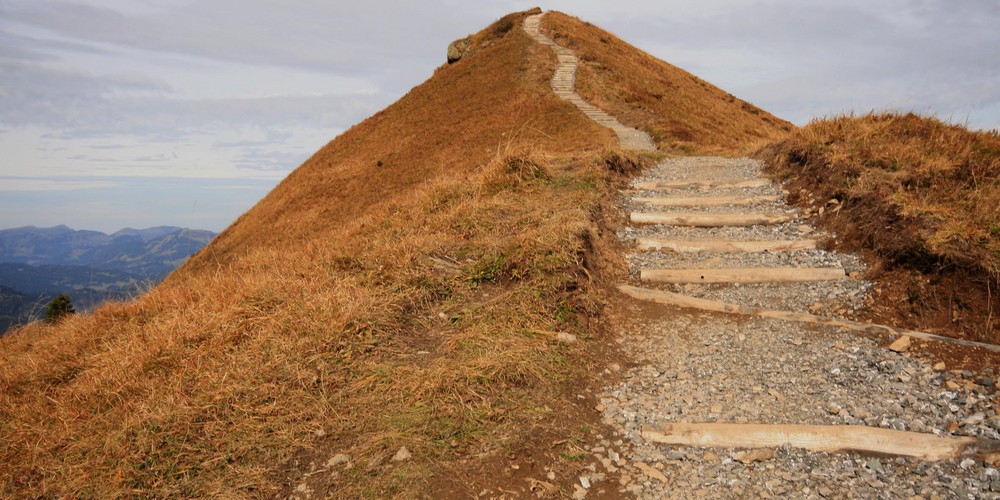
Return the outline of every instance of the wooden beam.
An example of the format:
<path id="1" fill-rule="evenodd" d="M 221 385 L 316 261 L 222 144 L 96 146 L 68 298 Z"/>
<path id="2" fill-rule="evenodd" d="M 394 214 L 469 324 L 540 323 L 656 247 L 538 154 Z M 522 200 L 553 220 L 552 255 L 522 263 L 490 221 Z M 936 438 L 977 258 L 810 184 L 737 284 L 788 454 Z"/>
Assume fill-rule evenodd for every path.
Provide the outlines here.
<path id="1" fill-rule="evenodd" d="M 938 436 L 934 434 L 911 432 L 855 425 L 738 424 L 724 423 L 667 423 L 652 429 L 643 429 L 641 434 L 647 440 L 661 444 L 706 447 L 741 448 L 773 448 L 787 445 L 808 450 L 832 453 L 853 451 L 858 452 L 911 457 L 927 460 L 943 460 L 971 456 L 995 464 L 1000 456 L 1000 441 L 963 436 Z"/>
<path id="2" fill-rule="evenodd" d="M 774 283 L 823 281 L 843 279 L 846 275 L 844 269 L 840 268 L 722 268 L 718 269 L 645 269 L 640 272 L 640 280 L 663 283 Z"/>
<path id="3" fill-rule="evenodd" d="M 731 196 L 709 197 L 670 197 L 666 198 L 658 197 L 634 197 L 633 201 L 637 203 L 643 203 L 656 206 L 675 207 L 721 206 L 728 205 L 750 205 L 756 203 L 772 201 L 778 201 L 782 198 L 777 195 L 762 195 L 760 196 L 741 197 Z"/>
<path id="4" fill-rule="evenodd" d="M 856 331 L 886 333 L 895 337 L 904 335 L 925 340 L 938 341 L 963 346 L 980 348 L 995 352 L 1000 352 L 1000 345 L 982 343 L 947 337 L 916 331 L 896 328 L 888 326 L 841 319 L 822 317 L 806 313 L 772 310 L 749 306 L 745 306 L 692 297 L 680 294 L 625 285 L 618 285 L 619 291 L 635 299 L 644 300 L 666 305 L 723 313 L 747 315 L 806 323 L 834 326 Z"/>
<path id="5" fill-rule="evenodd" d="M 793 220 L 792 216 L 780 214 L 714 213 L 680 212 L 652 213 L 632 212 L 630 216 L 631 222 L 639 224 L 665 224 L 679 226 L 704 227 L 713 227 L 765 225 L 779 224 Z"/>
<path id="6" fill-rule="evenodd" d="M 763 187 L 771 184 L 771 181 L 767 179 L 754 179 L 743 181 L 658 181 L 636 183 L 633 187 L 636 189 L 651 190 L 663 189 L 710 188 L 740 188 Z"/>
<path id="7" fill-rule="evenodd" d="M 636 238 L 637 249 L 646 250 L 662 250 L 683 253 L 709 252 L 724 253 L 777 252 L 815 249 L 817 245 L 816 240 L 768 240 L 746 241 L 727 240 L 707 241 L 699 241 L 671 240 L 655 238 Z"/>

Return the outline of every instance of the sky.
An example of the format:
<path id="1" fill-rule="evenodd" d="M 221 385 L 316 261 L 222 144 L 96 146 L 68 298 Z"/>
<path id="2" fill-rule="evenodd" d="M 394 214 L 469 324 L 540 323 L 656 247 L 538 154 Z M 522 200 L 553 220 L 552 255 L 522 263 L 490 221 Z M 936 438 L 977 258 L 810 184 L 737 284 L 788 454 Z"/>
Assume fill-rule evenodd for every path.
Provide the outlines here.
<path id="1" fill-rule="evenodd" d="M 444 61 L 449 42 L 479 30 L 506 13 L 538 6 L 571 14 L 611 31 L 631 44 L 798 125 L 823 116 L 891 110 L 920 112 L 977 129 L 1000 129 L 1000 2 L 993 0 L 821 0 L 670 0 L 619 2 L 584 0 L 542 2 L 430 0 L 419 3 L 385 1 L 261 0 L 0 0 L 0 228 L 59 225 L 110 232 L 126 227 L 172 225 L 220 231 L 248 209 L 310 155 L 352 125 L 388 105 L 431 76 Z"/>

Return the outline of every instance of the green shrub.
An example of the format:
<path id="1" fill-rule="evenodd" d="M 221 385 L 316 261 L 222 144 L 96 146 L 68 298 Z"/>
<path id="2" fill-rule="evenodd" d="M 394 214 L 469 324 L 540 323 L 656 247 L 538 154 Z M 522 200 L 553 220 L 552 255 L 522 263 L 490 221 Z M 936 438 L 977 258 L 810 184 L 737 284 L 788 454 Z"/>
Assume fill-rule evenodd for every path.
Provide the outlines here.
<path id="1" fill-rule="evenodd" d="M 59 294 L 47 305 L 45 313 L 45 321 L 51 323 L 55 323 L 65 316 L 76 313 L 68 294 Z"/>

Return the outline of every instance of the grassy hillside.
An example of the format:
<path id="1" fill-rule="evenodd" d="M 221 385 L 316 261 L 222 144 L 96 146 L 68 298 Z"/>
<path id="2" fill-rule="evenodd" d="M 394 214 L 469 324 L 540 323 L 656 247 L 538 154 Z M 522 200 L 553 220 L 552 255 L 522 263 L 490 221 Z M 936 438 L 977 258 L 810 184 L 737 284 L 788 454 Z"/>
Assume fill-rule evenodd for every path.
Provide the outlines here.
<path id="1" fill-rule="evenodd" d="M 645 159 L 608 151 L 615 137 L 552 94 L 549 83 L 556 61 L 550 49 L 533 43 L 520 28 L 523 13 L 509 15 L 474 36 L 471 51 L 393 104 L 330 142 L 160 286 L 133 302 L 108 305 L 53 326 L 33 326 L 0 339 L 0 490 L 4 496 L 278 496 L 303 486 L 317 496 L 414 496 L 441 488 L 470 493 L 461 473 L 538 436 L 531 429 L 543 422 L 565 426 L 573 379 L 583 373 L 600 332 L 590 321 L 600 313 L 601 282 L 620 270 L 621 263 L 605 251 L 614 232 L 604 227 L 622 172 L 634 172 Z M 404 446 L 413 454 L 409 461 L 390 460 Z M 725 149 L 718 136 L 698 143 Z M 567 332 L 578 336 L 578 343 L 560 342 Z M 329 464 L 340 453 L 350 462 Z"/>
<path id="2" fill-rule="evenodd" d="M 564 103 L 552 93 L 549 83 L 555 62 L 553 51 L 533 43 L 521 29 L 519 17 L 503 20 L 473 37 L 472 55 L 454 64 L 440 67 L 431 79 L 415 88 L 396 103 L 355 126 L 317 152 L 267 196 L 220 235 L 209 250 L 191 260 L 187 271 L 216 267 L 221 262 L 231 262 L 256 247 L 267 247 L 276 241 L 288 246 L 328 231 L 360 230 L 359 216 L 368 210 L 412 197 L 412 190 L 440 176 L 468 177 L 509 144 L 528 145 L 545 155 L 577 155 L 610 147 L 617 140 L 611 132 L 587 120 L 572 106 Z"/>
<path id="3" fill-rule="evenodd" d="M 427 83 L 331 142 L 163 285 L 133 303 L 111 305 L 51 328 L 32 328 L 3 339 L 0 349 L 0 479 L 7 494 L 110 496 L 135 492 L 192 496 L 281 494 L 297 486 L 313 462 L 322 465 L 334 454 L 348 453 L 357 464 L 334 481 L 325 473 L 309 487 L 347 495 L 383 495 L 424 488 L 424 480 L 457 456 L 480 453 L 511 440 L 524 422 L 541 413 L 566 368 L 572 348 L 553 341 L 551 331 L 587 332 L 579 317 L 588 307 L 586 282 L 581 283 L 584 242 L 604 190 L 605 176 L 592 160 L 614 137 L 553 96 L 547 85 L 554 57 L 512 25 L 516 18 L 478 34 L 476 54 L 437 71 Z M 414 460 L 398 465 L 387 460 L 401 445 L 413 452 Z"/>
<path id="4" fill-rule="evenodd" d="M 647 131 L 662 151 L 683 154 L 747 154 L 767 141 L 779 137 L 794 128 L 790 123 L 732 95 L 685 71 L 638 50 L 614 35 L 581 20 L 558 12 L 549 12 L 543 19 L 542 30 L 558 43 L 574 50 L 581 61 L 577 78 L 577 92 L 586 100 L 616 116 L 622 123 Z"/>
<path id="5" fill-rule="evenodd" d="M 863 116 L 846 116 L 814 121 L 785 140 L 758 153 L 780 177 L 791 182 L 792 200 L 820 214 L 818 219 L 840 235 L 831 245 L 848 250 L 866 252 L 876 265 L 869 275 L 881 282 L 876 299 L 875 317 L 917 329 L 932 330 L 1000 344 L 1000 136 L 995 132 L 975 132 L 934 119 L 911 114 L 871 114 Z"/>

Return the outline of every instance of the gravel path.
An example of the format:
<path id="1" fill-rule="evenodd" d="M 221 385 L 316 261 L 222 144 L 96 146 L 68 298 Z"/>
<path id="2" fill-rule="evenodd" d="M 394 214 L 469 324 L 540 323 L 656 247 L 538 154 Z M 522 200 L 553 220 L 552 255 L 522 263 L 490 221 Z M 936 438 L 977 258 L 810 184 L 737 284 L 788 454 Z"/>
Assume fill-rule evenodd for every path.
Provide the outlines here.
<path id="1" fill-rule="evenodd" d="M 624 125 L 611 115 L 587 102 L 575 92 L 575 81 L 578 59 L 572 51 L 557 44 L 551 39 L 540 32 L 540 22 L 544 13 L 526 17 L 523 26 L 524 30 L 538 43 L 549 46 L 555 51 L 558 59 L 557 67 L 552 80 L 552 87 L 555 94 L 575 105 L 592 120 L 599 124 L 612 130 L 618 136 L 621 147 L 625 149 L 638 150 L 648 150 L 652 151 L 657 149 L 647 133 Z"/>
<path id="2" fill-rule="evenodd" d="M 644 440 L 640 431 L 668 422 L 774 423 L 860 425 L 926 433 L 961 435 L 1000 439 L 1000 423 L 993 389 L 997 372 L 974 374 L 927 363 L 879 346 L 891 339 L 873 338 L 828 327 L 666 308 L 635 303 L 626 314 L 618 341 L 632 366 L 611 365 L 606 374 L 619 382 L 589 396 L 613 435 L 593 435 L 586 447 L 589 463 L 578 479 L 573 497 L 634 495 L 640 498 L 732 498 L 736 497 L 855 498 L 1000 498 L 1000 473 L 994 466 L 969 458 L 930 462 L 916 459 L 813 452 L 786 447 L 768 450 L 740 450 L 658 445 Z M 729 285 L 653 285 L 638 282 L 640 269 L 707 267 L 842 267 L 849 273 L 864 269 L 856 256 L 816 250 L 769 254 L 684 254 L 637 252 L 627 255 L 634 284 L 735 303 L 847 317 L 866 301 L 871 284 L 854 277 L 816 283 Z M 666 161 L 637 182 L 655 180 L 746 180 L 760 177 L 760 164 L 749 159 L 685 158 Z M 627 242 L 638 235 L 699 240 L 802 238 L 803 219 L 775 227 L 723 228 L 681 228 L 658 226 L 624 229 L 619 235 Z M 720 196 L 743 192 L 756 194 L 781 192 L 776 186 L 740 190 L 708 189 L 662 191 L 657 196 Z M 761 211 L 761 206 L 729 207 L 730 211 Z M 628 199 L 622 202 L 627 209 L 638 208 Z"/>

